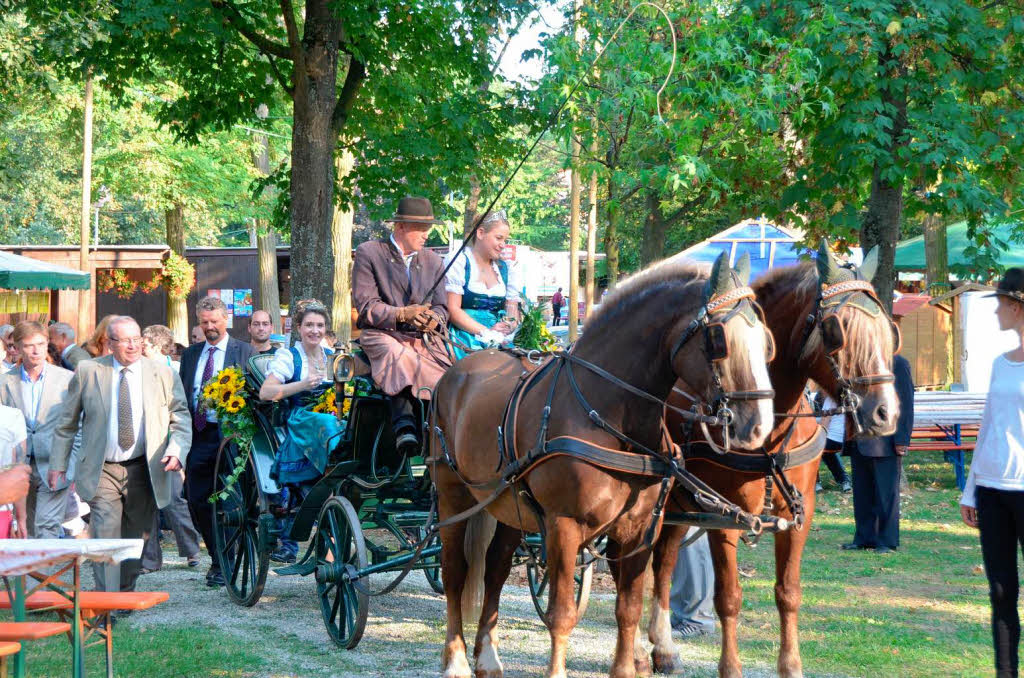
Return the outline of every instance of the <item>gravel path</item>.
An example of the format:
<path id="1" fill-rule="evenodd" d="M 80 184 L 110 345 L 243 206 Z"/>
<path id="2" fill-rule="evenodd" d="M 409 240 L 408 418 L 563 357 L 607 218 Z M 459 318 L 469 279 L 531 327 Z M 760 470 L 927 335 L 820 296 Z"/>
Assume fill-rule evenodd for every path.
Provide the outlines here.
<path id="1" fill-rule="evenodd" d="M 206 559 L 197 569 L 186 568 L 183 560 L 166 553 L 164 570 L 141 577 L 138 590 L 171 590 L 170 602 L 123 620 L 130 627 L 140 631 L 159 626 L 212 628 L 228 642 L 244 645 L 266 659 L 270 672 L 250 675 L 330 677 L 371 676 L 419 677 L 439 675 L 439 660 L 445 629 L 444 598 L 432 591 L 420 573 L 414 571 L 393 594 L 370 599 L 369 618 L 363 639 L 354 651 L 339 649 L 331 642 L 322 623 L 312 577 L 282 577 L 270 572 L 262 600 L 250 609 L 232 604 L 224 591 L 205 587 Z M 549 649 L 548 635 L 534 609 L 527 588 L 506 585 L 501 602 L 500 651 L 507 677 L 544 675 Z M 612 593 L 594 592 L 586 615 L 572 635 L 568 669 L 571 677 L 606 677 L 615 640 Z M 684 676 L 714 676 L 718 635 L 679 645 Z M 746 666 L 745 675 L 754 677 L 772 675 L 769 667 Z M 374 586 L 381 587 L 387 580 L 382 578 Z M 212 676 L 217 668 L 208 667 Z"/>

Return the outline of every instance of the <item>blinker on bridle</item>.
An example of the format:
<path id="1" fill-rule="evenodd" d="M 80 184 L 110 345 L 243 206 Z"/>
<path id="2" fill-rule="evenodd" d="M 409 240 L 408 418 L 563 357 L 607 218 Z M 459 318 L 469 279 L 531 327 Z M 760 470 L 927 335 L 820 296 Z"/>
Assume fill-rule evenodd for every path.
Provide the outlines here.
<path id="1" fill-rule="evenodd" d="M 839 316 L 840 311 L 859 293 L 867 295 L 888 318 L 893 335 L 895 354 L 901 346 L 902 339 L 899 327 L 886 313 L 871 283 L 861 279 L 855 279 L 829 285 L 823 285 L 816 301 L 814 311 L 808 315 L 799 355 L 803 355 L 810 336 L 816 327 L 820 330 L 825 357 L 839 386 L 839 400 L 837 412 L 850 413 L 857 435 L 864 430 L 859 413 L 861 396 L 854 391 L 855 387 L 866 387 L 895 382 L 894 374 L 876 374 L 852 377 L 844 377 L 835 356 L 846 346 L 846 335 Z M 841 296 L 838 303 L 830 305 L 827 314 L 822 302 Z"/>
<path id="2" fill-rule="evenodd" d="M 764 321 L 763 311 L 757 303 L 755 294 L 749 286 L 740 286 L 720 295 L 713 296 L 707 300 L 694 319 L 681 334 L 670 353 L 670 362 L 674 363 L 676 356 L 685 344 L 702 331 L 706 351 L 710 364 L 715 394 L 709 406 L 723 423 L 723 436 L 726 452 L 729 448 L 729 429 L 735 415 L 729 407 L 729 402 L 773 399 L 775 394 L 773 389 L 739 391 L 726 391 L 722 384 L 720 365 L 729 355 L 725 326 L 734 317 L 751 309 L 761 322 L 765 332 L 767 352 L 766 362 L 774 358 L 775 346 L 771 333 Z"/>

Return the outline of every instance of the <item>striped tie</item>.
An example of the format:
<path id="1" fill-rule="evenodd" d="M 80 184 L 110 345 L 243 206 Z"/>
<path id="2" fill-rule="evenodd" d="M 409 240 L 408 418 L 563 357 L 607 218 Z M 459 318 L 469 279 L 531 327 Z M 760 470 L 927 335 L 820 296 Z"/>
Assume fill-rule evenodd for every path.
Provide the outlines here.
<path id="1" fill-rule="evenodd" d="M 121 450 L 127 450 L 135 444 L 135 438 L 129 385 L 127 380 L 128 368 L 121 368 L 118 392 L 118 443 Z"/>

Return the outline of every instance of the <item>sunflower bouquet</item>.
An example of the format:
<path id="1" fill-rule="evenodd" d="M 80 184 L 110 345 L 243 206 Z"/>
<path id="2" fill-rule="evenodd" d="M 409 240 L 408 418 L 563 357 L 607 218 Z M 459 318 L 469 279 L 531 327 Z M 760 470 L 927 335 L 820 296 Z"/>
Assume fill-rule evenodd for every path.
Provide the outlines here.
<path id="1" fill-rule="evenodd" d="M 235 466 L 222 491 L 210 498 L 211 502 L 228 499 L 228 491 L 244 470 L 256 431 L 256 426 L 250 405 L 246 398 L 246 381 L 241 369 L 237 367 L 227 367 L 216 373 L 204 386 L 201 393 L 201 405 L 215 415 L 225 438 L 231 437 L 239 452 L 235 460 Z"/>
<path id="2" fill-rule="evenodd" d="M 338 416 L 339 412 L 337 398 L 337 392 L 335 388 L 328 388 L 318 396 L 314 398 L 310 404 L 312 412 L 330 414 Z M 354 394 L 355 389 L 353 384 L 349 383 L 344 383 L 345 395 L 341 407 L 341 418 L 346 419 L 352 402 L 351 396 Z"/>
<path id="3" fill-rule="evenodd" d="M 546 325 L 539 305 L 526 303 L 524 307 L 524 313 L 518 330 L 512 343 L 523 350 L 554 351 L 558 349 L 558 340 L 550 331 Z"/>

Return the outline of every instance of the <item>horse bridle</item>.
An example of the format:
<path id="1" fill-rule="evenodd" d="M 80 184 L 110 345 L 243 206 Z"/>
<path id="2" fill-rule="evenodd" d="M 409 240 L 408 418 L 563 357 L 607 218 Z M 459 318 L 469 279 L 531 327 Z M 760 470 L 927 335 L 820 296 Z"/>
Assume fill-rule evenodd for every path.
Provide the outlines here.
<path id="1" fill-rule="evenodd" d="M 863 431 L 859 410 L 862 398 L 854 389 L 895 382 L 894 374 L 875 374 L 851 377 L 844 376 L 835 355 L 846 345 L 846 338 L 839 316 L 840 311 L 858 294 L 862 293 L 869 297 L 887 317 L 894 335 L 894 352 L 898 350 L 901 339 L 898 326 L 886 312 L 870 282 L 860 278 L 827 285 L 822 285 L 813 310 L 807 318 L 798 356 L 803 356 L 808 341 L 816 328 L 820 331 L 825 358 L 839 386 L 838 403 L 834 412 L 840 414 L 850 414 L 857 434 Z M 827 313 L 822 302 L 841 296 L 838 302 L 830 306 Z"/>
<path id="2" fill-rule="evenodd" d="M 677 355 L 684 345 L 702 331 L 706 350 L 711 366 L 714 395 L 710 403 L 697 402 L 694 407 L 707 408 L 722 424 L 725 449 L 729 449 L 729 428 L 733 422 L 734 414 L 729 406 L 730 402 L 774 399 L 775 393 L 773 389 L 726 391 L 722 383 L 720 363 L 728 357 L 728 348 L 725 325 L 735 316 L 750 307 L 764 328 L 768 350 L 767 363 L 775 356 L 774 340 L 765 322 L 763 311 L 757 302 L 754 291 L 748 286 L 741 286 L 723 294 L 709 297 L 696 316 L 680 335 L 670 353 L 670 362 L 674 363 Z"/>

